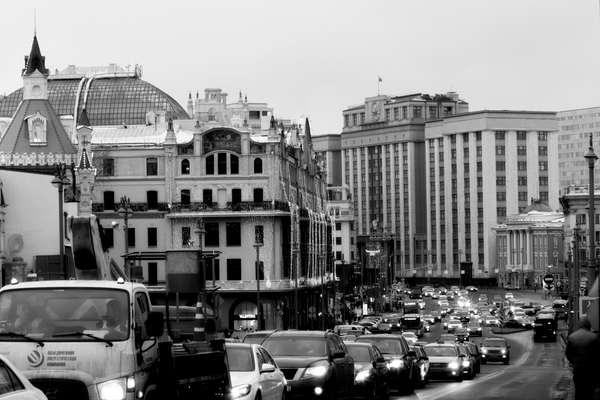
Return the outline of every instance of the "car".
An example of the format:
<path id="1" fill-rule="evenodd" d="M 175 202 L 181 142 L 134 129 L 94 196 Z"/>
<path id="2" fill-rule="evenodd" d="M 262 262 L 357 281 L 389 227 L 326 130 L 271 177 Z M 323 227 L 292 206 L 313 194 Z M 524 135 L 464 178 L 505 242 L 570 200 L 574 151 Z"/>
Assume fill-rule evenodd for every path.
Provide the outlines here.
<path id="1" fill-rule="evenodd" d="M 406 339 L 409 344 L 415 344 L 418 340 L 418 338 L 415 332 L 403 332 L 401 335 Z"/>
<path id="2" fill-rule="evenodd" d="M 541 310 L 543 306 L 542 307 L 542 303 L 537 301 L 530 301 L 529 305 L 533 308 L 535 314 Z"/>
<path id="3" fill-rule="evenodd" d="M 457 286 L 451 286 L 450 291 L 451 291 L 455 294 L 458 294 L 460 290 L 461 289 Z"/>
<path id="4" fill-rule="evenodd" d="M 533 338 L 534 342 L 540 341 L 543 339 L 547 339 L 555 343 L 557 335 L 557 322 L 555 317 L 551 314 L 546 313 L 538 314 L 534 322 L 533 333 Z"/>
<path id="5" fill-rule="evenodd" d="M 506 299 L 510 299 L 514 298 L 514 296 L 512 292 L 507 292 L 505 295 L 505 299 L 508 300 Z"/>
<path id="6" fill-rule="evenodd" d="M 239 343 L 225 342 L 225 349 L 229 367 L 232 390 L 231 390 L 232 398 L 244 400 L 253 400 L 258 398 L 269 399 L 285 400 L 287 393 L 287 382 L 283 372 L 279 368 L 274 360 L 267 350 L 259 344 L 253 343 Z"/>
<path id="7" fill-rule="evenodd" d="M 425 309 L 426 305 L 426 302 L 423 300 L 418 300 L 417 302 L 420 310 Z"/>
<path id="8" fill-rule="evenodd" d="M 467 286 L 466 289 L 467 291 L 472 292 L 476 292 L 478 291 L 477 287 L 473 286 Z"/>
<path id="9" fill-rule="evenodd" d="M 417 362 L 415 363 L 417 368 L 417 372 L 419 377 L 419 381 L 418 388 L 422 388 L 426 386 L 429 382 L 429 359 L 424 350 L 422 345 L 416 344 L 410 347 L 410 349 L 415 351 L 416 355 Z"/>
<path id="10" fill-rule="evenodd" d="M 354 389 L 354 396 L 371 400 L 382 399 L 389 399 L 390 395 L 390 369 L 383 355 L 376 346 L 370 343 L 351 342 L 353 343 L 346 343 L 347 348 L 354 361 L 355 376 Z"/>
<path id="11" fill-rule="evenodd" d="M 423 320 L 429 322 L 431 324 L 435 324 L 436 321 L 434 315 L 432 314 L 426 314 L 422 316 Z"/>
<path id="12" fill-rule="evenodd" d="M 469 322 L 466 327 L 470 337 L 475 336 L 477 336 L 482 337 L 483 333 L 483 329 L 478 322 Z"/>
<path id="13" fill-rule="evenodd" d="M 245 335 L 241 341 L 241 342 L 246 343 L 251 343 L 262 344 L 263 340 L 272 333 L 276 331 L 277 330 L 260 330 L 258 331 L 250 332 Z"/>
<path id="14" fill-rule="evenodd" d="M 454 332 L 455 340 L 458 342 L 462 342 L 466 340 L 468 340 L 469 336 L 470 335 L 468 330 L 463 326 L 460 327 L 455 329 Z"/>
<path id="15" fill-rule="evenodd" d="M 455 343 L 456 341 L 456 336 L 453 334 L 442 334 L 439 339 L 438 342 L 444 342 Z"/>
<path id="16" fill-rule="evenodd" d="M 520 287 L 518 285 L 512 284 L 506 284 L 504 287 L 505 290 L 520 290 Z"/>
<path id="17" fill-rule="evenodd" d="M 439 322 L 441 322 L 442 316 L 442 314 L 440 310 L 432 310 L 431 313 L 431 315 L 434 319 L 434 323 Z"/>
<path id="18" fill-rule="evenodd" d="M 463 364 L 463 377 L 466 379 L 470 379 L 474 378 L 476 374 L 475 365 L 476 357 L 471 353 L 470 348 L 462 343 L 458 343 L 459 352 L 464 355 L 463 361 L 462 366 Z"/>
<path id="19" fill-rule="evenodd" d="M 275 331 L 264 340 L 262 346 L 270 353 L 285 376 L 290 389 L 286 396 L 299 398 L 322 397 L 353 398 L 355 377 L 354 370 L 354 362 L 340 336 L 331 331 Z M 358 339 L 376 335 L 365 335 L 357 338 Z"/>
<path id="20" fill-rule="evenodd" d="M 443 317 L 441 322 L 442 322 L 443 329 L 446 330 L 448 329 L 448 326 L 449 322 L 453 319 L 448 316 L 444 317 Z"/>
<path id="21" fill-rule="evenodd" d="M 496 327 L 500 325 L 498 318 L 495 316 L 489 315 L 491 316 L 486 316 L 484 321 L 482 322 L 484 326 L 490 327 L 492 326 Z"/>
<path id="22" fill-rule="evenodd" d="M 510 346 L 505 338 L 497 337 L 488 337 L 480 344 L 482 357 L 482 364 L 486 364 L 491 361 L 492 362 L 501 362 L 506 365 L 509 364 L 510 358 Z"/>
<path id="23" fill-rule="evenodd" d="M 409 344 L 404 336 L 393 334 L 376 334 L 367 336 L 357 337 L 356 342 L 363 342 L 370 343 L 377 346 L 386 359 L 390 367 L 390 376 L 391 388 L 395 389 L 398 394 L 408 394 L 412 393 L 418 385 L 418 377 L 414 372 L 415 368 L 414 365 L 416 361 L 416 353 L 410 349 Z"/>
<path id="24" fill-rule="evenodd" d="M 4 356 L 4 355 L 0 355 L 0 380 L 2 383 L 0 387 L 1 391 L 0 398 L 4 400 L 48 400 L 45 394 L 31 383 L 25 375 L 10 361 Z"/>
<path id="25" fill-rule="evenodd" d="M 458 346 L 454 343 L 444 342 L 439 341 L 435 343 L 429 343 L 423 346 L 425 352 L 429 359 L 430 366 L 429 373 L 430 379 L 452 379 L 460 383 L 464 379 L 463 372 L 463 365 L 464 355 L 461 356 Z"/>
<path id="26" fill-rule="evenodd" d="M 459 320 L 453 319 L 448 322 L 447 329 L 449 333 L 454 333 L 454 331 L 458 328 L 462 328 L 463 325 L 461 321 Z"/>
<path id="27" fill-rule="evenodd" d="M 424 321 L 423 325 L 423 329 L 424 333 L 432 332 L 431 331 L 431 326 L 434 325 L 434 324 L 428 321 Z"/>
<path id="28" fill-rule="evenodd" d="M 474 365 L 475 373 L 477 374 L 481 372 L 481 353 L 480 348 L 475 342 L 471 341 L 467 341 L 463 343 L 463 344 L 468 347 L 474 359 Z"/>
<path id="29" fill-rule="evenodd" d="M 567 314 L 567 310 L 568 300 L 558 299 L 552 302 L 552 308 L 555 310 L 557 319 L 565 318 Z"/>

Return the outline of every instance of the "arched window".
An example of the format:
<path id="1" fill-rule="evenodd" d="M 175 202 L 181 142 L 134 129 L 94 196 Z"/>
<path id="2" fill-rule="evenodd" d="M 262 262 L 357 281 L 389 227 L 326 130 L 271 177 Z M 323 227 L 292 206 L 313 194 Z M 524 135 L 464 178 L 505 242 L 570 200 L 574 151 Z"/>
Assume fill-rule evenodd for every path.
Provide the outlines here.
<path id="1" fill-rule="evenodd" d="M 190 161 L 187 159 L 185 159 L 181 161 L 181 174 L 184 175 L 189 175 L 190 173 Z"/>
<path id="2" fill-rule="evenodd" d="M 230 174 L 239 174 L 239 158 L 236 156 L 232 154 L 230 156 Z"/>
<path id="3" fill-rule="evenodd" d="M 211 156 L 206 157 L 206 174 L 209 175 L 214 175 L 214 155 L 209 155 Z"/>
<path id="4" fill-rule="evenodd" d="M 254 174 L 262 174 L 263 172 L 263 170 L 262 159 L 258 158 L 257 157 L 254 161 Z"/>

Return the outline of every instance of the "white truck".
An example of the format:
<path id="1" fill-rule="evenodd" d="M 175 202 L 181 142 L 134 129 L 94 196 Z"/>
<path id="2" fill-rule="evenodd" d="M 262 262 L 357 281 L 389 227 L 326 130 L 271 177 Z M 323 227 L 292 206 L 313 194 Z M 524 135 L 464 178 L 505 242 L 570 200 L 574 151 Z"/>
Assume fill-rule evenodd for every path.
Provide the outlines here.
<path id="1" fill-rule="evenodd" d="M 190 399 L 203 392 L 203 398 L 222 399 L 231 387 L 223 344 L 199 342 L 173 349 L 173 343 L 165 332 L 162 311 L 153 311 L 148 290 L 145 285 L 127 281 L 104 260 L 99 245 L 96 219 L 79 219 L 73 226 L 73 253 L 77 279 L 52 281 L 19 282 L 15 280 L 0 289 L 0 353 L 7 357 L 33 384 L 44 392 L 49 399 L 107 400 L 160 399 Z M 111 275 L 118 280 L 110 280 Z"/>

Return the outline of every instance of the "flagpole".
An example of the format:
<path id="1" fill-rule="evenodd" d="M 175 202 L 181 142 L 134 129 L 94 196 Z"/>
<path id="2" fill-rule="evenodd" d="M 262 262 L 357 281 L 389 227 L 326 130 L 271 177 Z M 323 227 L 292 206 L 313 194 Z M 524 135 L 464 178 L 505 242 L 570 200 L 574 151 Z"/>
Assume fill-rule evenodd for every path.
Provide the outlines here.
<path id="1" fill-rule="evenodd" d="M 379 85 L 382 80 L 380 76 L 378 76 L 378 97 L 380 94 L 380 85 Z"/>

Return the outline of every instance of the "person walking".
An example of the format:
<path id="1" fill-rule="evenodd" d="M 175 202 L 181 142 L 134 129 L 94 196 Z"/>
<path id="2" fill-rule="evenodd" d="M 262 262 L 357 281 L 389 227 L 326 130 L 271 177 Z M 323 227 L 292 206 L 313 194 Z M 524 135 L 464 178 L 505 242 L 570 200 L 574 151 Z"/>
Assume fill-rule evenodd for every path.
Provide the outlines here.
<path id="1" fill-rule="evenodd" d="M 596 381 L 600 375 L 600 340 L 599 335 L 591 331 L 591 324 L 588 318 L 585 316 L 579 320 L 579 329 L 571 334 L 568 338 L 565 353 L 566 357 L 573 368 L 573 382 L 575 386 L 575 400 L 595 400 Z"/>

